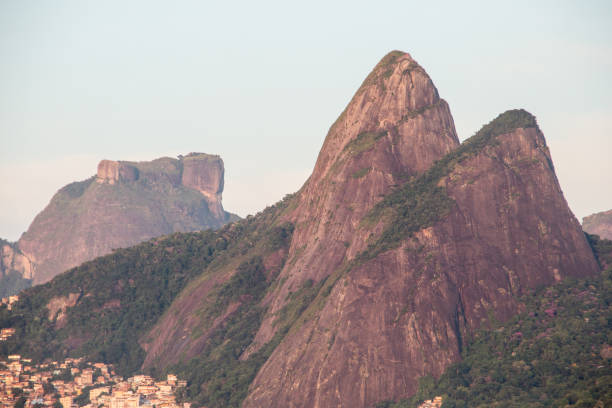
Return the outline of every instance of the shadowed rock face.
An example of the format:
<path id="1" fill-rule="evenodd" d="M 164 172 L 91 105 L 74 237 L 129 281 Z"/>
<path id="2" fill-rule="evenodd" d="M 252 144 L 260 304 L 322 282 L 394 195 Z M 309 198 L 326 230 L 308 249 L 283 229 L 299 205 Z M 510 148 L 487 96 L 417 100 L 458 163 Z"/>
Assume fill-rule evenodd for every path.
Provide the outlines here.
<path id="1" fill-rule="evenodd" d="M 612 240 L 612 210 L 608 210 L 603 212 L 597 213 L 583 218 L 583 224 L 582 224 L 584 231 L 590 234 L 598 235 L 602 238 L 604 238 Z"/>
<path id="2" fill-rule="evenodd" d="M 163 158 L 147 162 L 127 162 L 103 160 L 99 163 L 97 175 L 88 180 L 70 184 L 59 190 L 45 209 L 39 214 L 18 242 L 18 247 L 33 263 L 32 277 L 35 284 L 46 282 L 59 273 L 96 257 L 109 253 L 112 249 L 129 246 L 153 237 L 180 231 L 192 231 L 210 228 L 218 228 L 230 220 L 230 214 L 224 211 L 221 202 L 221 194 L 223 190 L 223 162 L 219 156 L 193 153 L 179 159 Z"/>
<path id="3" fill-rule="evenodd" d="M 221 201 L 224 184 L 224 169 L 223 162 L 218 156 L 194 155 L 189 155 L 183 159 L 182 185 L 197 190 L 206 197 L 211 213 L 218 217 L 222 217 L 224 213 Z"/>
<path id="4" fill-rule="evenodd" d="M 23 254 L 14 244 L 0 239 L 0 297 L 4 297 L 18 293 L 21 290 L 30 286 L 34 267 L 30 259 Z"/>

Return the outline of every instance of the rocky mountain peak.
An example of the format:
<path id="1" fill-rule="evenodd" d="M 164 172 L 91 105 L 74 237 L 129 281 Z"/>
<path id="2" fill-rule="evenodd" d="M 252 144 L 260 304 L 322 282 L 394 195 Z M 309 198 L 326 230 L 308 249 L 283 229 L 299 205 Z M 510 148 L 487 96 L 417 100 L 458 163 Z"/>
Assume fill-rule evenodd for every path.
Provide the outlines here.
<path id="1" fill-rule="evenodd" d="M 288 294 L 309 280 L 320 282 L 365 249 L 372 230 L 360 228 L 362 219 L 382 197 L 411 177 L 422 172 L 459 145 L 452 117 L 447 103 L 438 97 L 438 92 L 427 74 L 407 53 L 393 51 L 385 56 L 373 69 L 339 118 L 330 129 L 320 153 L 312 175 L 296 198 L 295 209 L 286 217 L 296 225 L 288 257 L 296 257 L 296 262 L 285 266 L 280 275 L 284 280 L 272 297 L 270 309 L 248 354 L 269 340 L 275 333 L 274 322 L 276 314 L 284 307 Z"/>
<path id="2" fill-rule="evenodd" d="M 224 168 L 222 159 L 218 156 L 201 153 L 191 153 L 178 159 L 166 157 L 140 162 L 104 160 L 99 162 L 96 175 L 88 180 L 72 183 L 59 190 L 45 209 L 40 212 L 16 245 L 33 264 L 27 278 L 32 278 L 35 284 L 45 282 L 58 274 L 83 262 L 108 253 L 113 249 L 133 245 L 149 238 L 174 232 L 190 231 L 219 227 L 230 221 L 231 215 L 224 211 L 221 200 L 224 182 Z"/>
<path id="3" fill-rule="evenodd" d="M 448 149 L 448 145 L 458 145 L 458 141 L 446 102 L 440 99 L 436 88 L 424 69 L 407 53 L 399 51 L 392 51 L 383 57 L 367 77 L 348 105 L 330 129 L 320 153 L 313 175 L 314 180 L 323 177 L 351 143 L 358 147 L 369 143 L 372 135 L 375 139 L 384 134 L 394 137 L 407 136 L 412 139 L 409 128 L 414 129 L 419 117 L 429 110 L 444 111 L 445 120 L 451 121 L 444 124 L 448 129 L 448 134 L 440 135 L 445 137 L 442 150 Z M 439 156 L 428 151 L 432 143 L 436 143 L 435 137 L 430 140 L 408 140 L 417 143 L 410 167 L 416 170 L 422 170 L 428 167 L 433 155 Z M 421 136 L 428 139 L 431 135 L 429 131 Z"/>
<path id="4" fill-rule="evenodd" d="M 602 238 L 604 238 L 612 240 L 612 210 L 607 210 L 609 211 L 605 211 L 593 214 L 583 218 L 583 228 L 587 233 L 592 234 L 598 235 Z"/>
<path id="5" fill-rule="evenodd" d="M 524 309 L 522 295 L 570 277 L 594 276 L 600 270 L 591 248 L 563 196 L 545 140 L 533 115 L 521 109 L 507 110 L 459 145 L 450 111 L 425 72 L 406 53 L 391 52 L 375 67 L 329 132 L 312 175 L 301 190 L 256 215 L 213 232 L 171 235 L 84 265 L 41 287 L 47 292 L 46 302 L 38 301 L 40 320 L 29 319 L 30 344 L 43 345 L 51 356 L 62 350 L 67 354 L 106 353 L 129 370 L 173 371 L 190 381 L 187 394 L 198 406 L 287 407 L 371 407 L 413 395 L 422 376 L 439 377 L 450 364 L 460 359 L 467 340 L 496 321 L 504 321 Z M 84 212 L 86 216 L 126 205 L 91 195 L 90 189 L 126 197 L 135 185 L 152 194 L 178 187 L 204 202 L 202 191 L 220 195 L 222 182 L 195 175 L 208 158 L 195 155 L 177 160 L 166 158 L 136 165 L 140 175 L 135 182 L 124 182 L 112 163 L 106 172 L 118 178 L 116 184 L 86 182 L 61 189 L 56 214 L 68 213 L 62 203 L 90 199 L 104 204 Z M 78 319 L 50 322 L 49 308 L 68 307 L 71 293 L 86 293 L 71 308 Z M 139 297 L 124 289 L 126 274 L 133 278 Z M 113 351 L 126 347 L 134 352 L 130 361 Z M 149 200 L 137 203 L 135 214 L 146 213 Z M 111 305 L 104 313 L 87 307 L 92 304 Z M 115 321 L 122 321 L 120 330 L 108 331 Z M 50 343 L 47 333 L 60 329 Z M 169 219 L 169 214 L 154 215 L 154 219 Z M 112 290 L 100 293 L 99 282 Z M 48 331 L 37 329 L 45 319 Z M 134 224 L 127 217 L 119 226 Z M 143 322 L 143 309 L 151 312 Z"/>

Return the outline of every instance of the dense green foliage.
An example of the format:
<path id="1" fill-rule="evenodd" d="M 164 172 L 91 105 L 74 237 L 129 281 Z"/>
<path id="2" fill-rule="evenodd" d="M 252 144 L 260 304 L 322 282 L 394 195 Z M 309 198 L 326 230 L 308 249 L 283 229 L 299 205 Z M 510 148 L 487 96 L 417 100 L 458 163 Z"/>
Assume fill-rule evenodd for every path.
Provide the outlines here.
<path id="1" fill-rule="evenodd" d="M 264 311 L 254 300 L 246 300 L 240 306 L 214 333 L 209 339 L 205 349 L 195 357 L 188 361 L 169 367 L 167 371 L 171 371 L 188 380 L 188 386 L 184 391 L 183 397 L 202 405 L 212 407 L 237 407 L 246 396 L 248 388 L 259 368 L 265 361 L 269 354 L 261 351 L 252 355 L 249 359 L 242 361 L 238 360 L 251 342 L 261 322 Z"/>
<path id="2" fill-rule="evenodd" d="M 287 332 L 290 322 L 268 343 L 245 359 L 240 360 L 241 355 L 251 343 L 260 325 L 266 309 L 259 304 L 264 295 L 271 289 L 275 275 L 266 279 L 262 256 L 286 247 L 290 244 L 294 226 L 287 222 L 277 225 L 276 220 L 289 200 L 284 202 L 255 217 L 248 218 L 242 222 L 236 224 L 236 228 L 241 227 L 240 239 L 253 245 L 239 251 L 231 249 L 221 257 L 227 259 L 246 257 L 230 280 L 209 295 L 207 301 L 210 306 L 203 311 L 204 321 L 210 322 L 225 311 L 233 304 L 238 306 L 209 337 L 204 348 L 197 356 L 169 367 L 164 371 L 175 373 L 188 381 L 188 387 L 181 391 L 180 397 L 208 407 L 238 407 L 247 394 L 248 388 L 259 369 L 282 339 Z"/>
<path id="3" fill-rule="evenodd" d="M 444 178 L 449 175 L 456 165 L 475 155 L 493 142 L 496 136 L 510 132 L 518 128 L 530 128 L 537 127 L 535 117 L 524 110 L 510 110 L 503 113 L 464 142 L 456 149 L 439 160 L 426 172 L 410 180 L 385 197 L 372 210 L 364 219 L 364 223 L 369 224 L 375 222 L 381 218 L 385 218 L 385 229 L 377 240 L 369 244 L 368 248 L 361 256 L 367 259 L 373 258 L 379 253 L 399 245 L 405 237 L 433 224 L 445 217 L 453 206 L 454 202 L 446 193 L 445 189 L 437 184 Z"/>
<path id="4" fill-rule="evenodd" d="M 125 375 L 133 373 L 140 368 L 145 355 L 138 341 L 155 323 L 191 279 L 211 272 L 212 268 L 249 252 L 258 240 L 271 250 L 288 241 L 293 227 L 289 224 L 278 227 L 274 225 L 274 219 L 286 206 L 289 198 L 257 215 L 214 232 L 179 233 L 151 240 L 130 248 L 117 250 L 106 256 L 95 259 L 56 277 L 51 282 L 25 290 L 12 312 L 0 307 L 0 327 L 15 327 L 17 334 L 0 345 L 0 354 L 18 353 L 40 360 L 47 358 L 61 359 L 66 356 L 83 356 L 90 361 L 100 361 L 115 364 L 118 373 Z M 224 290 L 234 296 L 249 295 L 262 289 L 258 285 L 262 279 L 261 270 L 259 275 L 248 277 L 239 273 Z M 66 299 L 70 293 L 77 298 L 76 306 L 65 308 L 65 317 L 61 310 L 51 317 L 47 306 L 52 299 Z M 266 240 L 268 230 L 275 228 L 270 240 Z M 233 286 L 239 289 L 234 295 Z"/>
<path id="5" fill-rule="evenodd" d="M 349 142 L 344 149 L 346 151 L 353 155 L 357 155 L 364 152 L 372 149 L 378 140 L 387 135 L 387 131 L 383 131 L 379 132 L 363 132 L 357 135 L 357 137 Z"/>
<path id="6" fill-rule="evenodd" d="M 103 361 L 116 364 L 118 372 L 124 374 L 131 373 L 141 365 L 144 353 L 136 340 L 157 320 L 189 280 L 200 273 L 218 250 L 218 238 L 214 232 L 207 231 L 193 234 L 176 234 L 144 243 L 130 248 L 118 250 L 111 254 L 86 263 L 53 279 L 48 283 L 25 290 L 11 313 L 0 309 L 0 327 L 15 327 L 17 334 L 12 339 L 0 345 L 1 354 L 18 353 L 40 360 L 49 357 L 59 359 L 67 355 L 84 356 L 91 361 Z M 67 308 L 64 322 L 50 315 L 46 305 L 54 298 L 64 297 L 74 293 L 78 299 L 76 306 Z"/>
<path id="7" fill-rule="evenodd" d="M 612 266 L 612 240 L 602 239 L 598 236 L 585 233 L 585 235 L 595 255 L 597 260 L 602 268 L 605 269 L 609 266 Z"/>
<path id="8" fill-rule="evenodd" d="M 526 312 L 508 321 L 477 333 L 468 343 L 462 354 L 463 360 L 450 366 L 438 380 L 428 377 L 421 379 L 418 393 L 414 398 L 396 403 L 380 403 L 379 407 L 400 408 L 416 407 L 420 401 L 439 395 L 443 396 L 443 407 L 612 407 L 612 267 L 608 267 L 601 275 L 590 279 L 574 280 L 568 279 L 554 286 L 541 289 L 522 298 Z M 598 239 L 599 249 L 608 248 L 607 251 L 596 252 L 600 258 L 612 256 L 612 242 Z"/>

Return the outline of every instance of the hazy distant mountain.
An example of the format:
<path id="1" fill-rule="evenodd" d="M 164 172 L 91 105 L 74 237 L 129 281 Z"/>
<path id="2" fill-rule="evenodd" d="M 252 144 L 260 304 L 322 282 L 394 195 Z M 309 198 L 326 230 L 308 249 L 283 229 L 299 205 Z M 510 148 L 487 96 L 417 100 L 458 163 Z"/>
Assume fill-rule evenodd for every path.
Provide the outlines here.
<path id="1" fill-rule="evenodd" d="M 583 224 L 582 224 L 584 231 L 585 231 L 591 234 L 598 235 L 602 238 L 608 239 L 612 240 L 612 210 L 602 212 L 593 214 L 589 216 L 583 218 Z"/>
<path id="2" fill-rule="evenodd" d="M 13 315 L 0 322 L 18 327 L 20 340 L 5 350 L 40 357 L 72 354 L 114 363 L 125 373 L 143 369 L 158 375 L 169 370 L 190 381 L 184 397 L 207 407 L 374 407 L 378 402 L 413 396 L 420 378 L 429 375 L 439 377 L 449 365 L 460 360 L 466 344 L 481 329 L 525 311 L 521 296 L 569 277 L 596 277 L 600 269 L 585 235 L 562 195 L 545 140 L 533 116 L 522 109 L 503 113 L 460 145 L 450 111 L 424 69 L 407 54 L 395 51 L 381 59 L 328 133 L 312 174 L 300 191 L 256 215 L 214 231 L 166 236 L 94 260 L 41 286 L 26 290 Z"/>
<path id="3" fill-rule="evenodd" d="M 118 248 L 130 246 L 151 238 L 175 232 L 185 232 L 220 227 L 229 221 L 238 218 L 224 211 L 221 200 L 224 182 L 224 166 L 220 157 L 206 154 L 193 153 L 179 159 L 161 158 L 148 162 L 100 161 L 96 176 L 86 180 L 69 184 L 58 191 L 44 210 L 38 214 L 30 226 L 10 252 L 5 244 L 3 252 L 15 271 L 19 271 L 24 278 L 31 279 L 34 284 L 44 283 L 59 273 Z M 9 285 L 2 280 L 1 287 Z"/>
<path id="4" fill-rule="evenodd" d="M 26 288 L 31 286 L 32 280 L 33 266 L 29 258 L 22 254 L 15 243 L 11 243 L 0 238 L 0 297 L 5 297 L 13 295 Z"/>

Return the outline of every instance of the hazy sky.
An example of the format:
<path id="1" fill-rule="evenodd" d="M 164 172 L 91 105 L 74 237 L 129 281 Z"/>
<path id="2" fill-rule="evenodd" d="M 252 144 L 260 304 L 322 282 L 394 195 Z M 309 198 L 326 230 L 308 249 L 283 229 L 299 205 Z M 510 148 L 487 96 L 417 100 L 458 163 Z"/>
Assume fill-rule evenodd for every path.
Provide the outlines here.
<path id="1" fill-rule="evenodd" d="M 0 1 L 0 237 L 16 240 L 60 186 L 94 175 L 99 159 L 145 160 L 197 151 L 222 155 L 226 170 L 225 208 L 242 216 L 253 214 L 299 188 L 310 174 L 326 132 L 373 66 L 390 50 L 397 49 L 409 52 L 429 73 L 443 98 L 449 102 L 460 138 L 465 139 L 504 110 L 522 107 L 535 114 L 549 143 L 559 179 L 569 203 L 578 217 L 612 208 L 612 7 L 608 1 L 329 1 L 196 1 Z"/>

